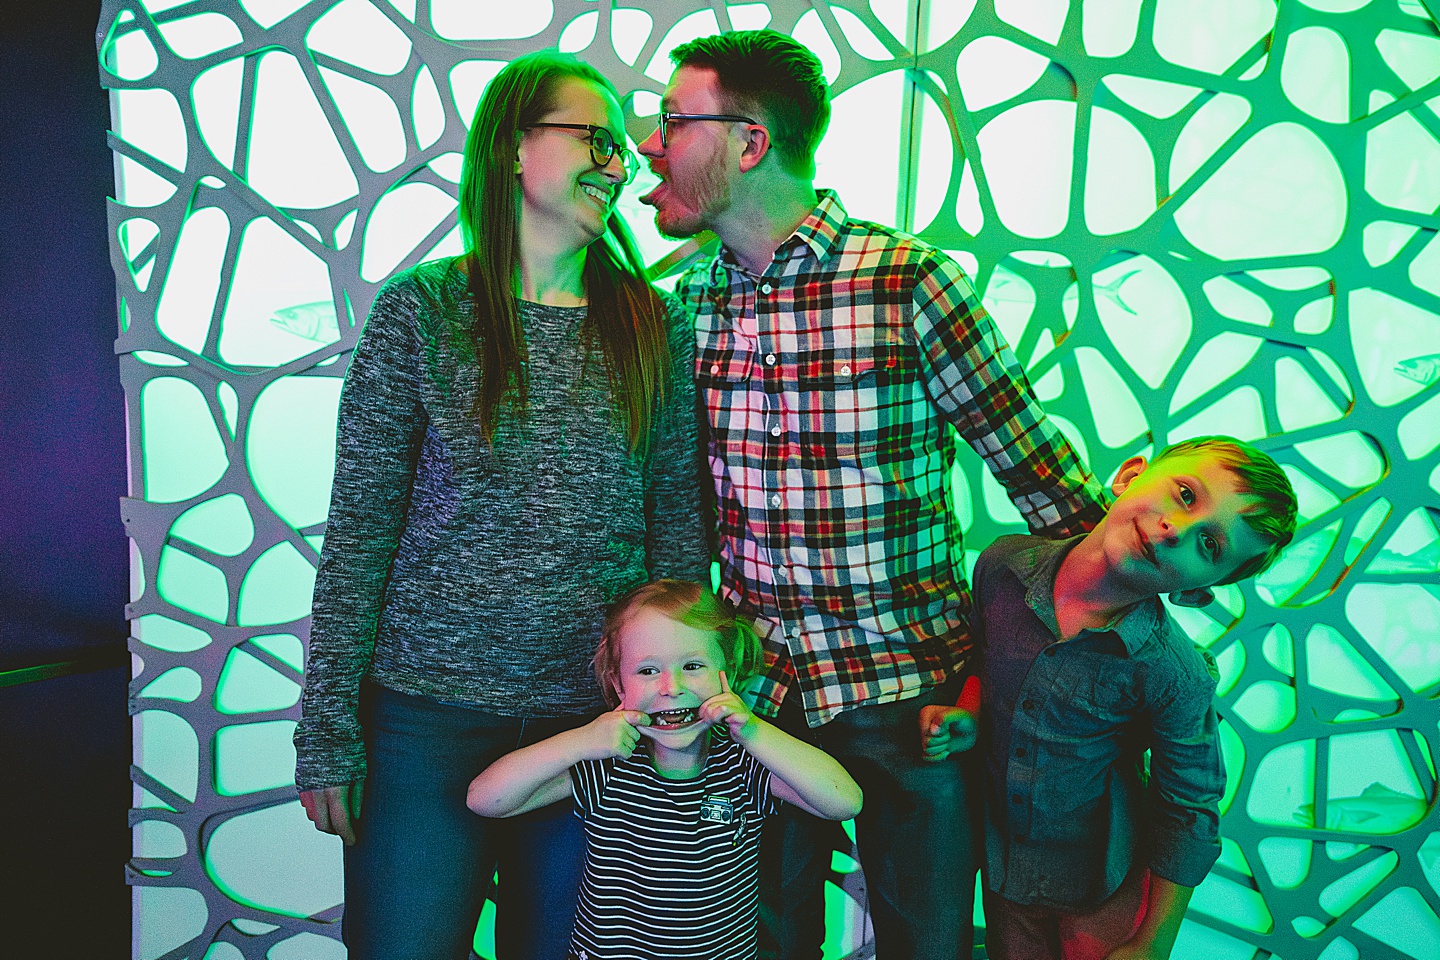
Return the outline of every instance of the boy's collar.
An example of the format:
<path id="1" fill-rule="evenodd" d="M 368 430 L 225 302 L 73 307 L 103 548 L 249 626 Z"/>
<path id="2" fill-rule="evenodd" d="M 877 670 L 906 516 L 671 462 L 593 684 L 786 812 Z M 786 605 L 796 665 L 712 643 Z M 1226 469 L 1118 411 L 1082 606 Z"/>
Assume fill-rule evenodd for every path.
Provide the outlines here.
<path id="1" fill-rule="evenodd" d="M 1065 540 L 1051 540 L 1035 536 L 1031 545 L 1017 552 L 1009 562 L 1009 566 L 1026 589 L 1025 602 L 1059 639 L 1060 635 L 1054 601 L 1054 585 L 1059 566 L 1067 554 L 1086 535 L 1082 534 Z M 1169 620 L 1158 597 L 1138 601 L 1123 610 L 1103 628 L 1084 630 L 1080 633 L 1113 632 L 1120 638 L 1129 656 L 1135 656 L 1153 638 L 1161 636 L 1170 629 Z"/>

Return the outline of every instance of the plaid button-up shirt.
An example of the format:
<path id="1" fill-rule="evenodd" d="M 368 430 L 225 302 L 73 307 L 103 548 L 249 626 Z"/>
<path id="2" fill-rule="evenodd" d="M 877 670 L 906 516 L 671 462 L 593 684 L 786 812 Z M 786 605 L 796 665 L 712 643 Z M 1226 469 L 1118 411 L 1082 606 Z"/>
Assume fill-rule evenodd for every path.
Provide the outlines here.
<path id="1" fill-rule="evenodd" d="M 708 412 L 710 464 L 716 487 L 722 595 L 755 620 L 767 651 L 764 671 L 750 689 L 759 712 L 773 716 L 788 690 L 799 682 L 809 725 L 819 726 L 848 708 L 909 698 L 941 683 L 962 666 L 970 648 L 962 534 L 949 483 L 961 438 L 981 455 L 1035 532 L 1054 537 L 1083 532 L 1104 514 L 1101 488 L 1038 404 L 1022 369 L 960 269 L 943 253 L 906 234 L 848 218 L 836 194 L 822 191 L 819 205 L 778 250 L 762 277 L 751 276 L 727 251 L 687 272 L 676 291 L 697 318 L 697 385 Z"/>

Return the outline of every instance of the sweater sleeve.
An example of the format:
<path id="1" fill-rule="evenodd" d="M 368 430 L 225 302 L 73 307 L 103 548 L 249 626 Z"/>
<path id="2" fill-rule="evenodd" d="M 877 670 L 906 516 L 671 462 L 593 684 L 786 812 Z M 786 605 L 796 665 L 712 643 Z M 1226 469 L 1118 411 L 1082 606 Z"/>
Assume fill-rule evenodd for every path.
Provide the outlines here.
<path id="1" fill-rule="evenodd" d="M 408 274 L 390 281 L 378 294 L 347 371 L 338 412 L 336 460 L 329 515 L 314 591 L 301 718 L 294 735 L 297 758 L 296 783 L 301 791 L 357 781 L 366 776 L 365 746 L 358 714 L 359 685 L 369 672 L 386 585 L 397 550 L 409 502 L 419 448 L 428 423 L 421 393 L 416 323 L 421 306 L 417 285 Z"/>
<path id="2" fill-rule="evenodd" d="M 656 423 L 646 466 L 646 550 L 651 577 L 670 577 L 709 584 L 711 552 L 707 537 L 713 525 L 707 522 L 706 493 L 710 483 L 698 441 L 698 419 L 693 368 L 695 344 L 692 319 L 673 296 L 664 297 L 670 316 L 669 332 L 670 366 L 665 402 Z"/>

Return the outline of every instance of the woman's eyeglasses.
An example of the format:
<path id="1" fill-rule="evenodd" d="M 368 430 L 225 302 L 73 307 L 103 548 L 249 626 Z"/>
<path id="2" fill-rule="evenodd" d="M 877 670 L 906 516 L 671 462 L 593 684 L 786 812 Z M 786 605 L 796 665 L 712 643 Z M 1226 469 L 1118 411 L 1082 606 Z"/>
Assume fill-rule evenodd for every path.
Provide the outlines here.
<path id="1" fill-rule="evenodd" d="M 625 173 L 624 183 L 628 184 L 633 180 L 639 169 L 639 160 L 629 148 L 618 145 L 613 135 L 604 127 L 588 124 L 560 123 L 542 123 L 530 124 L 526 129 L 541 128 L 569 129 L 587 131 L 592 160 L 597 167 L 605 168 L 618 153 Z"/>

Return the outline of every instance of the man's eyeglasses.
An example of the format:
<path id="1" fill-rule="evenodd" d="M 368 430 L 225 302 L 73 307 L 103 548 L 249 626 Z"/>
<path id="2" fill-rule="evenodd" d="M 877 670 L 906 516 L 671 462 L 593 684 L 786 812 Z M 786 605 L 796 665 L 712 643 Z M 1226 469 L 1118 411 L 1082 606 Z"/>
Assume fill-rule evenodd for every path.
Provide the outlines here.
<path id="1" fill-rule="evenodd" d="M 525 129 L 544 128 L 569 129 L 587 131 L 592 160 L 597 167 L 605 168 L 618 152 L 625 174 L 624 183 L 628 184 L 633 180 L 639 169 L 639 161 L 633 152 L 627 148 L 618 145 L 613 135 L 605 128 L 597 125 L 565 123 L 533 123 Z"/>
<path id="2" fill-rule="evenodd" d="M 754 119 L 737 115 L 688 114 L 682 113 L 672 113 L 660 112 L 659 117 L 659 129 L 662 148 L 668 147 L 668 126 L 674 121 L 702 121 L 735 122 L 750 124 L 758 124 Z"/>

